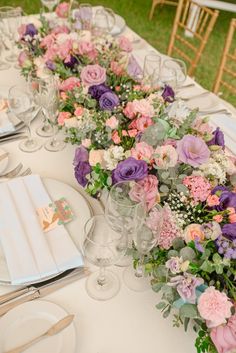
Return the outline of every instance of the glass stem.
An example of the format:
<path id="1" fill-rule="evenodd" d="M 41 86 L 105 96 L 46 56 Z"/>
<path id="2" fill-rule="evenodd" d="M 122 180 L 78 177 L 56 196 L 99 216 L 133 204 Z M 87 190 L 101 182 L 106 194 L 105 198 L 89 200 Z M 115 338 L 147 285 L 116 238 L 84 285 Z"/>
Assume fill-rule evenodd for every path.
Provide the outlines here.
<path id="1" fill-rule="evenodd" d="M 53 147 L 56 147 L 58 143 L 57 136 L 56 138 L 58 131 L 58 129 L 55 123 L 53 125 L 53 135 L 52 139 L 51 144 Z"/>
<path id="2" fill-rule="evenodd" d="M 104 267 L 100 267 L 99 270 L 99 275 L 97 279 L 97 282 L 99 286 L 101 286 L 105 285 L 106 281 L 105 276 L 105 269 Z"/>
<path id="3" fill-rule="evenodd" d="M 26 124 L 28 139 L 27 137 L 28 142 L 31 142 L 32 141 L 31 130 L 31 122 L 29 122 Z"/>
<path id="4" fill-rule="evenodd" d="M 135 277 L 139 278 L 143 277 L 144 273 L 143 267 L 145 255 L 141 255 L 140 258 L 138 265 L 136 268 L 135 273 Z"/>

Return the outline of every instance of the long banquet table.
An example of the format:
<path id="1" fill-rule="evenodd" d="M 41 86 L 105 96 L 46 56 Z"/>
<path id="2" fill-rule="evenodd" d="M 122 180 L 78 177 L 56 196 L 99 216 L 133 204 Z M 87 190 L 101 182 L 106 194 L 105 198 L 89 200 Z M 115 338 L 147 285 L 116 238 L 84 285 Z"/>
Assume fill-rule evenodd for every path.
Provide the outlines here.
<path id="1" fill-rule="evenodd" d="M 110 300 L 102 302 L 91 299 L 87 294 L 85 288 L 85 279 L 81 279 L 43 298 L 45 300 L 53 302 L 63 307 L 70 313 L 76 314 L 75 322 L 77 333 L 77 353 L 172 353 L 195 353 L 194 343 L 195 335 L 190 329 L 186 334 L 183 329 L 172 328 L 171 318 L 163 319 L 161 313 L 155 307 L 160 298 L 150 288 L 147 292 L 138 293 L 130 290 L 122 283 L 121 289 L 117 296 Z M 33 173 L 37 173 L 44 177 L 50 177 L 65 182 L 73 187 L 85 196 L 92 207 L 94 213 L 102 213 L 102 208 L 97 201 L 87 196 L 74 179 L 72 161 L 76 146 L 67 145 L 63 151 L 55 153 L 47 151 L 43 148 L 35 153 L 26 153 L 19 151 L 17 140 L 0 146 L 10 153 L 9 169 L 13 168 L 17 163 L 22 162 L 25 168 L 30 167 Z M 24 79 L 18 70 L 12 68 L 6 71 L 0 71 L 0 84 L 9 86 L 24 83 Z M 125 33 L 134 38 L 134 50 L 141 63 L 145 54 L 154 50 L 150 45 L 133 33 L 130 29 L 126 28 Z M 0 294 L 5 293 L 13 288 L 0 285 Z M 234 113 L 234 109 L 219 100 L 219 107 L 228 108 Z M 122 282 L 122 268 L 114 267 Z M 32 125 L 34 131 L 40 122 L 36 119 Z M 196 92 L 203 89 L 196 84 Z M 187 83 L 193 82 L 189 77 Z"/>

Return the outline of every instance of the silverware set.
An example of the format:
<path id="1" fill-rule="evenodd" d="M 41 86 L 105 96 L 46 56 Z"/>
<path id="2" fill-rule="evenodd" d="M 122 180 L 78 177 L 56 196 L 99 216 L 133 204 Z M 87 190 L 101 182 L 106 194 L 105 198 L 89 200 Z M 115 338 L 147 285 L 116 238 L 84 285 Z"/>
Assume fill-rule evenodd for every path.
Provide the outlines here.
<path id="1" fill-rule="evenodd" d="M 5 173 L 0 175 L 0 181 L 2 177 L 3 178 L 14 178 L 20 176 L 24 176 L 32 174 L 32 172 L 30 168 L 28 168 L 24 171 L 22 171 L 23 167 L 23 164 L 21 163 L 19 163 L 16 167 L 9 171 Z"/>
<path id="2" fill-rule="evenodd" d="M 22 139 L 27 137 L 24 131 L 23 132 L 19 131 L 26 125 L 22 122 L 19 122 L 19 123 L 15 125 L 15 130 L 12 132 L 7 132 L 3 134 L 0 135 L 0 143 L 2 143 L 14 141 L 18 139 Z"/>

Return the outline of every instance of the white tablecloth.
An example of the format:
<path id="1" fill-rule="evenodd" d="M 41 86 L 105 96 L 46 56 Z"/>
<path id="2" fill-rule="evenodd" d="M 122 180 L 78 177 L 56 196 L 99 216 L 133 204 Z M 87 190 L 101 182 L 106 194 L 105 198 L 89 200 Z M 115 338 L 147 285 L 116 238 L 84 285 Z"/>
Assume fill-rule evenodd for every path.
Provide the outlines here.
<path id="1" fill-rule="evenodd" d="M 43 299 L 59 304 L 69 312 L 76 314 L 76 324 L 78 339 L 76 353 L 173 353 L 195 353 L 194 343 L 195 335 L 191 330 L 185 334 L 183 329 L 172 328 L 171 318 L 163 319 L 161 313 L 155 307 L 160 298 L 151 289 L 143 293 L 138 293 L 128 290 L 123 283 L 120 291 L 116 297 L 108 301 L 103 302 L 95 301 L 88 296 L 85 290 L 85 280 L 83 279 L 55 292 Z M 43 148 L 35 153 L 23 153 L 18 148 L 18 141 L 2 145 L 10 154 L 10 161 L 9 170 L 21 161 L 25 167 L 30 167 L 34 173 L 38 173 L 42 176 L 58 179 L 72 186 L 85 194 L 74 179 L 72 162 L 74 154 L 75 146 L 68 145 L 63 151 L 55 153 L 49 152 Z M 20 72 L 12 68 L 7 71 L 0 71 L 0 85 L 24 84 L 24 79 L 20 76 Z M 135 44 L 141 59 L 142 55 L 154 49 L 143 40 Z M 93 200 L 87 197 L 95 213 L 101 213 L 101 208 L 97 201 Z M 6 293 L 10 288 L 0 286 L 0 294 Z M 122 269 L 114 266 L 114 270 L 118 273 L 122 280 Z M 40 121 L 34 121 L 33 125 L 33 131 Z M 130 30 L 126 29 L 126 33 L 133 34 Z M 192 82 L 189 78 L 187 82 Z M 223 107 L 222 103 L 218 103 Z"/>

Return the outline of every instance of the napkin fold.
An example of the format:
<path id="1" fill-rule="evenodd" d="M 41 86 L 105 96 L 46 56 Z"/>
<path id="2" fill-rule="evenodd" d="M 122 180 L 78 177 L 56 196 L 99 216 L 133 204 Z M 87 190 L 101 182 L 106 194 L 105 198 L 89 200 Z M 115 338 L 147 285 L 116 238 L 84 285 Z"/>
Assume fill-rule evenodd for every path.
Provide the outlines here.
<path id="1" fill-rule="evenodd" d="M 11 132 L 15 131 L 14 125 L 12 123 L 9 119 L 8 115 L 6 111 L 0 111 L 0 134 L 3 133 L 7 132 Z"/>
<path id="2" fill-rule="evenodd" d="M 76 247 L 66 229 L 63 225 L 59 225 L 51 231 L 44 233 L 41 228 L 37 217 L 36 210 L 39 207 L 44 207 L 52 202 L 38 174 L 24 177 L 19 178 L 0 184 L 0 195 L 1 199 L 0 208 L 0 241 L 5 255 L 12 284 L 20 284 L 40 280 L 44 278 L 75 267 L 82 266 L 83 262 L 82 256 Z"/>

